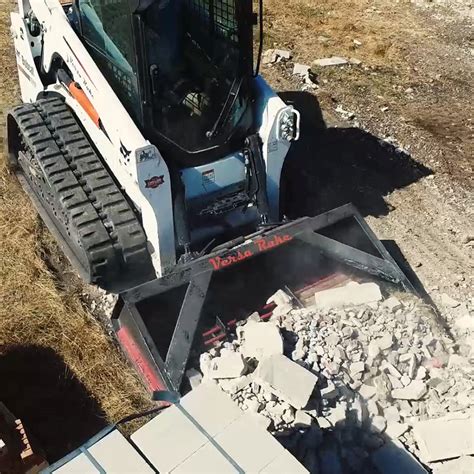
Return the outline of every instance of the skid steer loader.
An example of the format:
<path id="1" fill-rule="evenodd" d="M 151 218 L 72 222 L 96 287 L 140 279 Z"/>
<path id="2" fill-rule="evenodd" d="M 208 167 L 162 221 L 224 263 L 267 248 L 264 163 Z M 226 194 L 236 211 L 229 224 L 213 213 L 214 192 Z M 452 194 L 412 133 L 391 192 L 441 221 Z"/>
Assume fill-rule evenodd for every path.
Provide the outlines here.
<path id="1" fill-rule="evenodd" d="M 262 1 L 255 10 L 251 0 L 18 0 L 18 11 L 10 15 L 23 104 L 11 110 L 7 117 L 7 153 L 10 165 L 64 251 L 84 280 L 121 296 L 112 321 L 121 344 L 151 390 L 167 387 L 178 391 L 191 353 L 199 345 L 195 333 L 202 328 L 206 346 L 222 339 L 238 320 L 258 308 L 264 320 L 275 307 L 264 303 L 273 292 L 284 286 L 297 300 L 310 288 L 339 284 L 346 276 L 362 279 L 368 274 L 411 291 L 411 284 L 351 204 L 319 216 L 285 222 L 280 209 L 282 168 L 292 142 L 299 137 L 300 113 L 284 103 L 258 73 L 262 46 Z M 254 27 L 258 33 L 254 54 Z"/>

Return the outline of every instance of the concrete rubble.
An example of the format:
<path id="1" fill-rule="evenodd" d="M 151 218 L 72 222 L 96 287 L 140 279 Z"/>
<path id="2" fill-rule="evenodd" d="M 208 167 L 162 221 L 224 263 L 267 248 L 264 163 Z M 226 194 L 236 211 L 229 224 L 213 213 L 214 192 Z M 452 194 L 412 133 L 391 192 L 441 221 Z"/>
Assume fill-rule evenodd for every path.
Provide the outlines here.
<path id="1" fill-rule="evenodd" d="M 261 322 L 257 312 L 238 324 L 235 339 L 211 350 L 201 356 L 200 364 L 203 380 L 211 378 L 245 410 L 249 412 L 312 472 L 393 472 L 394 458 L 415 472 L 426 472 L 426 466 L 436 472 L 450 472 L 448 464 L 457 458 L 467 465 L 472 454 L 472 415 L 468 414 L 474 403 L 474 370 L 470 362 L 474 355 L 473 347 L 465 341 L 461 351 L 435 322 L 431 310 L 415 296 L 402 293 L 384 296 L 387 291 L 374 283 L 352 281 L 342 286 L 320 291 L 310 298 L 305 298 L 306 307 L 302 307 L 295 298 L 280 290 L 267 301 L 277 305 L 269 319 Z M 458 330 L 464 341 L 473 336 L 472 329 L 461 325 Z M 459 317 L 472 317 L 472 311 L 463 311 Z M 460 440 L 460 436 L 468 437 L 471 432 L 470 443 Z M 449 302 L 453 312 L 461 308 Z M 190 374 L 196 382 L 196 373 Z"/>

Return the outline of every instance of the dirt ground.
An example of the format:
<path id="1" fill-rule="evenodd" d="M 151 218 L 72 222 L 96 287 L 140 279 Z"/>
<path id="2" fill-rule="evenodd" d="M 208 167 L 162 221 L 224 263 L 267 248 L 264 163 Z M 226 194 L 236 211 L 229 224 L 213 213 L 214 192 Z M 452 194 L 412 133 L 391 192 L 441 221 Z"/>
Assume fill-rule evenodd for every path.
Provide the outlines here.
<path id="1" fill-rule="evenodd" d="M 418 2 L 381 0 L 265 0 L 265 46 L 292 50 L 292 61 L 263 67 L 262 73 L 288 102 L 293 102 L 303 114 L 302 140 L 294 147 L 286 170 L 289 180 L 288 216 L 311 215 L 350 201 L 355 203 L 390 250 L 403 256 L 436 302 L 442 292 L 460 300 L 472 299 L 474 231 L 473 224 L 473 90 L 474 74 L 471 1 Z M 19 186 L 2 163 L 0 175 L 0 399 L 27 424 L 45 448 L 50 460 L 55 460 L 109 422 L 148 406 L 146 393 L 108 335 L 92 315 L 78 286 L 68 284 L 67 268 L 60 276 L 51 264 L 62 258 Z M 8 33 L 8 13 L 14 2 L 4 0 L 0 7 L 0 48 L 3 53 L 0 74 L 0 114 L 19 101 L 14 56 Z M 360 60 L 360 65 L 316 69 L 317 88 L 304 91 L 302 81 L 291 74 L 293 61 L 310 65 L 314 59 L 339 55 Z"/>

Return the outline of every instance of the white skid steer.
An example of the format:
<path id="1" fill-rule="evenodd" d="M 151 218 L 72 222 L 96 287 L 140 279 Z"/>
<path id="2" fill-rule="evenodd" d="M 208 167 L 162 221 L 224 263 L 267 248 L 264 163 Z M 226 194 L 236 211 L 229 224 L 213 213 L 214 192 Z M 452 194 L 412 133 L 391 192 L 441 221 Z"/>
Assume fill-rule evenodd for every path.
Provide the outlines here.
<path id="1" fill-rule="evenodd" d="M 319 216 L 285 223 L 280 209 L 282 168 L 292 141 L 299 139 L 299 112 L 284 103 L 258 74 L 262 45 L 262 2 L 254 13 L 252 0 L 39 0 L 18 0 L 18 11 L 10 16 L 23 103 L 10 111 L 7 117 L 7 153 L 11 167 L 83 280 L 121 295 L 114 322 L 120 342 L 152 390 L 166 387 L 179 390 L 198 326 L 215 342 L 232 321 L 256 307 L 265 308 L 265 299 L 282 285 L 295 292 L 341 273 L 368 273 L 411 290 L 409 282 L 351 204 Z M 259 52 L 254 56 L 254 27 L 258 28 Z"/>

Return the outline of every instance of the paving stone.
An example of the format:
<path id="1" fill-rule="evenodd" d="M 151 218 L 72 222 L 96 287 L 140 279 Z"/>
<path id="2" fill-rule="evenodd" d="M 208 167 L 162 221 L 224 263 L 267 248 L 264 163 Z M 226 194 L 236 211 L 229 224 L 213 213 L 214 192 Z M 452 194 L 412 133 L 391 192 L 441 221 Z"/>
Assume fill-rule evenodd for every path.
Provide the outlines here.
<path id="1" fill-rule="evenodd" d="M 255 380 L 263 386 L 296 408 L 302 408 L 307 404 L 317 382 L 317 376 L 279 353 L 262 359 L 257 368 Z"/>
<path id="2" fill-rule="evenodd" d="M 176 406 L 171 406 L 165 410 L 130 436 L 132 440 L 159 471 L 164 472 L 170 471 L 203 446 L 208 442 L 208 437 L 200 431 L 192 421 Z M 236 404 L 221 390 L 213 383 L 202 383 L 201 385 L 187 394 L 181 401 L 182 406 L 202 428 L 211 436 L 223 431 L 234 421 L 242 416 L 242 412 Z"/>
<path id="3" fill-rule="evenodd" d="M 289 452 L 285 450 L 276 458 L 270 463 L 266 466 L 259 472 L 269 474 L 303 474 L 308 473 L 308 470 L 292 456 Z"/>
<path id="4" fill-rule="evenodd" d="M 106 472 L 131 472 L 150 473 L 154 472 L 145 461 L 126 439 L 118 430 L 114 430 L 101 439 L 92 446 L 87 449 L 94 458 Z"/>
<path id="5" fill-rule="evenodd" d="M 241 417 L 228 426 L 224 431 L 215 437 L 215 441 L 231 458 L 235 460 L 244 472 L 258 472 L 267 466 L 281 454 L 283 448 L 273 436 L 256 423 L 254 419 L 249 414 Z"/>
<path id="6" fill-rule="evenodd" d="M 437 419 L 421 421 L 415 424 L 413 428 L 413 433 L 420 451 L 421 461 L 428 462 L 433 462 L 458 457 L 464 455 L 474 455 L 474 419 L 467 414 L 466 415 L 460 414 L 456 419 L 454 414 Z"/>
<path id="7" fill-rule="evenodd" d="M 283 354 L 283 341 L 278 327 L 272 322 L 249 322 L 241 327 L 238 332 L 241 343 L 241 353 L 246 357 L 256 358 L 257 360 L 261 360 L 265 357 L 275 354 Z"/>

